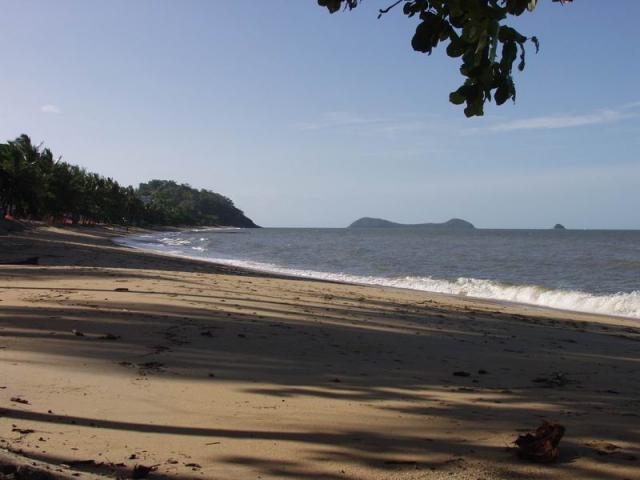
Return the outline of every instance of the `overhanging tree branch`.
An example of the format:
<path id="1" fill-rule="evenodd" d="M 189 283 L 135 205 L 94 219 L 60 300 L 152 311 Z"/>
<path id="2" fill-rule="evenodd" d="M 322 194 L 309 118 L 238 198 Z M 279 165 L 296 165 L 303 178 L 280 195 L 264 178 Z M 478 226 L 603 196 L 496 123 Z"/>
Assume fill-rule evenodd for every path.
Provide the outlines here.
<path id="1" fill-rule="evenodd" d="M 410 44 L 415 51 L 429 54 L 443 42 L 446 46 L 446 52 L 451 58 L 461 58 L 460 72 L 465 78 L 463 85 L 449 95 L 450 103 L 465 104 L 464 112 L 467 117 L 483 115 L 486 102 L 495 101 L 498 106 L 509 100 L 516 101 L 516 91 L 513 75 L 513 64 L 518 58 L 517 69 L 523 71 L 526 64 L 526 43 L 531 42 L 539 51 L 539 41 L 535 36 L 527 37 L 504 23 L 508 19 L 534 10 L 539 0 L 398 0 L 388 6 L 378 10 L 378 19 L 403 2 L 403 14 L 410 18 L 416 16 L 420 19 Z M 350 10 L 358 6 L 358 0 L 318 0 L 318 5 L 326 7 L 332 14 L 340 9 L 344 1 L 344 8 Z M 551 0 L 557 3 L 569 3 L 573 0 Z"/>
<path id="2" fill-rule="evenodd" d="M 386 8 L 382 9 L 379 9 L 378 18 L 379 19 L 381 18 L 383 14 L 388 13 L 388 12 L 399 4 L 403 2 L 405 0 L 399 0 L 394 3 Z"/>

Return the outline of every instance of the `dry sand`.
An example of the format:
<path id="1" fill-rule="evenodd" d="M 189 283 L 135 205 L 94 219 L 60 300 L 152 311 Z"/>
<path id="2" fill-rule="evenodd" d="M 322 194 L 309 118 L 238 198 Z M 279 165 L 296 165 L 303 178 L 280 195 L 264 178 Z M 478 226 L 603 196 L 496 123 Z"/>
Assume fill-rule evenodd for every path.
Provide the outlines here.
<path id="1" fill-rule="evenodd" d="M 633 320 L 544 310 L 416 292 L 274 277 L 195 261 L 166 257 L 112 245 L 109 238 L 119 232 L 96 228 L 74 229 L 40 228 L 0 238 L 0 263 L 40 256 L 40 266 L 0 265 L 0 455 L 44 462 L 51 470 L 90 479 L 88 473 L 125 477 L 137 463 L 158 468 L 149 478 L 288 479 L 640 479 L 640 325 Z M 557 464 L 537 465 L 517 458 L 512 447 L 517 435 L 538 426 L 543 419 L 561 422 L 567 429 Z"/>

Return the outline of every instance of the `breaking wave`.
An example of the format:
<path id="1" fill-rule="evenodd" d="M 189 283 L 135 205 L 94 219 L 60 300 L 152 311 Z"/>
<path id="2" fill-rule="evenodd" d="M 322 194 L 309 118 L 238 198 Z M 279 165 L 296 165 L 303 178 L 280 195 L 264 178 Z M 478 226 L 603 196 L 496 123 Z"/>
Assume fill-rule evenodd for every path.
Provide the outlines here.
<path id="1" fill-rule="evenodd" d="M 172 250 L 165 247 L 187 247 L 191 242 L 183 240 L 177 241 L 173 238 L 161 238 L 156 244 L 158 248 L 153 248 L 153 242 L 143 237 L 123 237 L 116 242 L 136 248 L 149 248 L 172 255 L 197 259 L 249 269 L 292 276 L 357 284 L 382 286 L 407 289 L 516 303 L 564 310 L 636 318 L 640 318 L 640 291 L 624 292 L 606 295 L 597 295 L 582 291 L 553 289 L 532 285 L 512 285 L 490 280 L 461 277 L 454 281 L 426 276 L 408 276 L 386 277 L 357 275 L 290 268 L 268 263 L 189 254 L 187 250 Z M 199 247 L 191 247 L 192 250 L 204 251 Z"/>

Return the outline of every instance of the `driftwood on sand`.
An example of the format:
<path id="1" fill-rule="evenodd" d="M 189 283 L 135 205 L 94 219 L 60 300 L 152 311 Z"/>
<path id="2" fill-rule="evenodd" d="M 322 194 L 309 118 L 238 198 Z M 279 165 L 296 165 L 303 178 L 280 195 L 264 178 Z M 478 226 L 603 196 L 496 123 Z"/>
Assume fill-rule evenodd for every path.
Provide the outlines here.
<path id="1" fill-rule="evenodd" d="M 565 427 L 559 424 L 544 421 L 534 432 L 519 436 L 514 442 L 517 446 L 519 456 L 537 463 L 550 463 L 556 461 L 559 455 L 559 450 L 558 445 L 565 432 Z"/>

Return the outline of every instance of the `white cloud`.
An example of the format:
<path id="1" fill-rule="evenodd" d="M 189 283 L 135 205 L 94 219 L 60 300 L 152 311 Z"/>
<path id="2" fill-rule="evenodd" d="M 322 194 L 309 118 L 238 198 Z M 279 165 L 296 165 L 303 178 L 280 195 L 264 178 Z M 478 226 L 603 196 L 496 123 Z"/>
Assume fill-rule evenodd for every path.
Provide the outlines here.
<path id="1" fill-rule="evenodd" d="M 630 118 L 637 117 L 640 112 L 634 111 L 640 107 L 640 102 L 633 102 L 614 109 L 606 109 L 584 114 L 575 114 L 553 115 L 527 118 L 505 122 L 479 129 L 485 131 L 500 132 L 520 130 L 553 129 L 571 128 L 576 127 L 592 125 L 612 123 Z"/>
<path id="2" fill-rule="evenodd" d="M 368 125 L 381 124 L 388 122 L 383 118 L 364 116 L 356 113 L 343 111 L 335 111 L 322 114 L 319 119 L 311 122 L 303 123 L 296 126 L 301 130 L 314 130 L 327 129 Z"/>
<path id="3" fill-rule="evenodd" d="M 325 112 L 316 119 L 308 122 L 296 124 L 294 128 L 303 131 L 336 130 L 348 130 L 352 133 L 375 136 L 398 137 L 420 134 L 442 135 L 453 134 L 495 133 L 528 130 L 561 129 L 603 124 L 611 124 L 640 116 L 640 101 L 634 101 L 617 107 L 576 114 L 555 114 L 536 117 L 509 120 L 474 128 L 461 128 L 451 123 L 445 123 L 440 119 L 429 117 L 425 118 L 411 114 L 398 115 L 385 117 L 370 115 L 364 115 L 356 112 L 340 111 Z"/>
<path id="4" fill-rule="evenodd" d="M 48 104 L 41 106 L 40 111 L 43 113 L 57 114 L 61 113 L 61 111 L 59 107 L 55 105 L 51 104 Z"/>
<path id="5" fill-rule="evenodd" d="M 441 122 L 431 117 L 417 116 L 413 114 L 401 114 L 393 116 L 364 115 L 356 112 L 340 111 L 332 111 L 321 114 L 317 119 L 307 122 L 294 125 L 297 130 L 306 131 L 337 130 L 347 130 L 351 133 L 369 136 L 384 136 L 389 138 L 418 133 L 433 133 L 442 127 Z"/>

